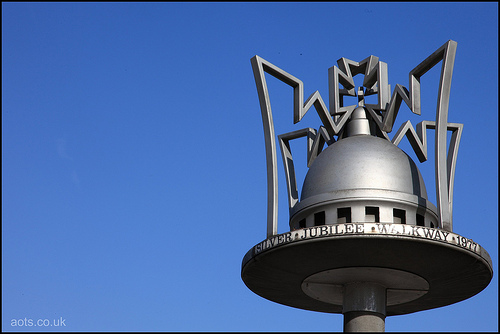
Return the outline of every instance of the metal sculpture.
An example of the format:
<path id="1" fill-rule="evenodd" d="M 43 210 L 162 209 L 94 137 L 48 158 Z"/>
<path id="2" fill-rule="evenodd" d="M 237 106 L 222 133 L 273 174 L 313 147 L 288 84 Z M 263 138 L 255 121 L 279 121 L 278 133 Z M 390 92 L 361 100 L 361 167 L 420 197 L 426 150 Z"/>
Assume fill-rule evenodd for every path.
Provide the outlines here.
<path id="1" fill-rule="evenodd" d="M 450 40 L 409 72 L 409 89 L 397 83 L 391 96 L 386 64 L 373 55 L 359 62 L 342 58 L 329 71 L 329 110 L 317 90 L 305 100 L 302 81 L 256 55 L 251 61 L 258 92 L 264 128 L 267 165 L 267 238 L 248 251 L 242 262 L 242 279 L 253 292 L 277 303 L 313 311 L 344 314 L 344 331 L 384 331 L 386 316 L 405 314 L 449 305 L 473 296 L 488 286 L 493 274 L 491 257 L 479 244 L 453 232 L 452 215 L 454 173 L 463 124 L 447 123 L 452 73 L 457 43 Z M 298 124 L 313 105 L 323 124 L 317 130 L 309 127 L 276 136 L 265 74 L 270 74 L 293 88 L 293 122 Z M 413 127 L 410 121 L 405 121 L 390 140 L 388 133 L 392 132 L 402 101 L 414 114 L 421 115 L 420 78 L 442 61 L 435 120 L 424 120 Z M 435 130 L 435 173 L 437 208 L 428 200 L 425 184 L 415 162 L 397 146 L 406 135 L 420 163 L 427 160 L 427 129 Z M 290 232 L 277 233 L 278 197 L 276 139 L 280 145 L 287 186 Z M 299 195 L 290 141 L 306 136 L 308 170 Z M 344 106 L 344 96 L 357 96 L 357 105 Z M 353 76 L 364 74 L 362 86 L 356 88 Z M 365 96 L 377 95 L 376 104 L 366 103 Z M 453 132 L 447 149 L 447 131 Z"/>
<path id="2" fill-rule="evenodd" d="M 391 97 L 386 63 L 379 61 L 378 57 L 370 56 L 359 63 L 342 57 L 337 61 L 338 67 L 334 66 L 329 69 L 330 112 L 326 107 L 320 94 L 317 90 L 304 102 L 303 82 L 297 78 L 258 56 L 253 57 L 251 61 L 258 92 L 264 128 L 267 165 L 268 208 L 267 219 L 267 237 L 277 234 L 278 195 L 276 142 L 270 100 L 264 73 L 268 73 L 283 82 L 293 87 L 294 103 L 294 123 L 298 123 L 313 105 L 323 123 L 318 131 L 308 128 L 280 135 L 279 137 L 287 180 L 290 211 L 298 201 L 298 194 L 295 180 L 290 178 L 293 173 L 293 160 L 288 144 L 289 140 L 308 136 L 308 166 L 310 166 L 324 143 L 330 144 L 335 141 L 333 137 L 341 134 L 356 105 L 343 106 L 343 96 L 356 96 L 353 76 L 364 73 L 363 87 L 358 88 L 359 105 L 366 108 L 383 136 L 389 140 L 387 133 L 391 132 L 402 101 L 404 101 L 413 113 L 421 116 L 420 89 L 420 78 L 442 60 L 441 72 L 435 121 L 423 121 L 417 124 L 416 131 L 410 121 L 405 122 L 395 134 L 392 141 L 397 146 L 405 134 L 421 163 L 427 160 L 427 150 L 426 129 L 435 129 L 435 164 L 436 194 L 440 225 L 445 230 L 452 231 L 452 217 L 453 187 L 456 161 L 463 124 L 448 123 L 448 110 L 452 75 L 457 44 L 455 41 L 449 40 L 409 73 L 409 90 L 398 83 Z M 378 104 L 364 104 L 364 96 L 378 94 Z M 446 147 L 447 131 L 452 130 L 452 135 L 449 151 Z M 345 89 L 339 89 L 340 83 Z"/>

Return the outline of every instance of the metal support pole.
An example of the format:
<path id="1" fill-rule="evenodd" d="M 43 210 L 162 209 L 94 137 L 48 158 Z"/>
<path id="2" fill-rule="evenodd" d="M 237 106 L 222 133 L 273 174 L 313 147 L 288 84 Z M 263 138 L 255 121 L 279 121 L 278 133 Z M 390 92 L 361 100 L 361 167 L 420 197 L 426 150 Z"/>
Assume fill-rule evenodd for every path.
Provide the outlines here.
<path id="1" fill-rule="evenodd" d="M 355 282 L 344 285 L 343 305 L 344 323 L 344 332 L 385 332 L 386 303 L 386 287 L 376 283 L 366 282 Z"/>

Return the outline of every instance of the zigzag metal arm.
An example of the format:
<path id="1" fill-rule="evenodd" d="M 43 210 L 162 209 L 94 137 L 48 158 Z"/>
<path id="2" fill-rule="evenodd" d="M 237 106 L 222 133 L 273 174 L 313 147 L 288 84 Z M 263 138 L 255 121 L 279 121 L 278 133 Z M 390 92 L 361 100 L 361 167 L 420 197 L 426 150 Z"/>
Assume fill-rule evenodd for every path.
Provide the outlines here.
<path id="1" fill-rule="evenodd" d="M 293 87 L 294 93 L 294 123 L 299 122 L 311 107 L 314 106 L 330 138 L 337 134 L 341 131 L 352 112 L 352 110 L 343 115 L 338 122 L 334 122 L 318 91 L 315 92 L 303 103 L 303 85 L 302 81 L 258 56 L 254 56 L 251 61 L 259 98 L 263 122 L 266 150 L 268 197 L 267 228 L 267 238 L 277 234 L 277 222 L 278 194 L 276 146 L 274 126 L 272 118 L 272 114 L 268 90 L 264 72 L 266 72 L 283 82 Z"/>
<path id="2" fill-rule="evenodd" d="M 280 145 L 287 183 L 288 199 L 290 212 L 299 201 L 299 195 L 296 181 L 294 164 L 289 141 L 295 139 L 307 136 L 307 166 L 310 167 L 315 159 L 320 153 L 325 143 L 329 145 L 334 142 L 334 138 L 330 138 L 325 128 L 321 126 L 318 132 L 312 128 L 307 128 L 279 135 L 278 138 Z"/>
<path id="3" fill-rule="evenodd" d="M 448 196 L 447 202 L 440 202 L 440 198 L 438 196 L 438 203 L 449 211 L 450 219 L 449 231 L 451 231 L 452 225 L 453 199 L 453 194 L 454 178 L 459 145 L 463 128 L 463 124 L 455 123 L 447 123 L 447 131 L 452 131 L 452 135 L 451 137 L 446 160 L 446 186 L 445 191 L 447 192 Z M 394 136 L 392 140 L 392 143 L 397 146 L 401 141 L 405 135 L 410 143 L 420 162 L 423 162 L 427 160 L 427 142 L 426 129 L 436 129 L 436 121 L 423 121 L 417 124 L 415 131 L 410 121 L 405 121 Z M 449 230 L 443 223 L 443 222 L 440 218 L 440 227 Z M 438 173 L 436 170 L 436 178 Z"/>
<path id="4" fill-rule="evenodd" d="M 287 186 L 289 207 L 290 210 L 298 203 L 299 199 L 298 191 L 295 174 L 295 170 L 291 150 L 289 143 L 290 140 L 307 136 L 307 151 L 308 161 L 311 154 L 312 142 L 317 137 L 317 133 L 315 129 L 309 128 L 305 128 L 300 130 L 299 130 L 280 135 L 278 137 L 282 154 L 283 164 L 285 171 L 286 178 L 287 182 Z"/>
<path id="5" fill-rule="evenodd" d="M 412 70 L 409 74 L 409 78 L 410 88 L 409 92 L 402 85 L 397 85 L 395 89 L 385 115 L 383 125 L 383 131 L 390 132 L 402 101 L 406 103 L 412 112 L 418 115 L 421 115 L 420 82 L 420 77 L 442 60 L 442 64 L 437 103 L 435 127 L 436 131 L 435 142 L 435 168 L 437 205 L 439 213 L 439 217 L 442 228 L 447 230 L 452 231 L 452 201 L 453 179 L 455 168 L 456 151 L 451 158 L 447 155 L 447 147 L 448 113 L 451 82 L 457 45 L 455 41 L 449 40 L 442 46 Z M 406 129 L 403 133 L 407 133 L 408 129 L 414 133 L 413 127 L 405 123 L 402 127 L 411 127 Z M 409 138 L 410 142 L 416 137 L 413 133 Z M 423 152 L 416 150 L 417 156 Z M 412 142 L 412 147 L 416 148 Z"/>
<path id="6" fill-rule="evenodd" d="M 449 190 L 454 187 L 449 185 L 449 175 L 446 143 L 447 145 L 448 111 L 452 76 L 457 45 L 455 41 L 449 40 L 414 69 L 410 73 L 410 91 L 412 106 L 412 111 L 417 114 L 421 114 L 420 97 L 420 77 L 442 60 L 441 74 L 440 79 L 436 115 L 435 158 L 435 168 L 437 204 L 441 225 L 446 230 L 452 231 L 452 207 L 451 200 L 452 196 Z M 454 163 L 451 173 L 454 174 Z"/>
<path id="7" fill-rule="evenodd" d="M 409 120 L 403 123 L 396 133 L 391 141 L 394 145 L 398 146 L 401 141 L 405 135 L 410 143 L 420 162 L 424 162 L 427 161 L 427 138 L 426 131 L 428 128 L 435 129 L 435 122 L 431 121 L 423 121 L 417 124 L 417 130 L 414 129 L 410 121 Z"/>
<path id="8" fill-rule="evenodd" d="M 386 132 L 391 132 L 396 118 L 402 101 L 406 101 L 405 102 L 411 111 L 412 103 L 409 94 L 408 90 L 403 86 L 397 83 L 395 88 L 390 101 L 387 108 L 382 126 L 382 130 Z M 420 99 L 420 94 L 417 98 Z"/>

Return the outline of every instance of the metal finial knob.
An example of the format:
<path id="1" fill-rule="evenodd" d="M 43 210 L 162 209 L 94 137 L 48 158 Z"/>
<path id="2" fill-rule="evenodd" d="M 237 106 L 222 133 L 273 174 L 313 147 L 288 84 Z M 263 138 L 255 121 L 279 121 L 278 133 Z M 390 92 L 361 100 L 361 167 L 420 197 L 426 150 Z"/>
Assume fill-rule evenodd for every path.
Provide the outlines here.
<path id="1" fill-rule="evenodd" d="M 347 131 L 347 137 L 359 135 L 369 135 L 371 134 L 369 121 L 366 116 L 366 112 L 363 106 L 359 106 L 354 110 L 352 114 L 349 122 L 346 129 Z"/>

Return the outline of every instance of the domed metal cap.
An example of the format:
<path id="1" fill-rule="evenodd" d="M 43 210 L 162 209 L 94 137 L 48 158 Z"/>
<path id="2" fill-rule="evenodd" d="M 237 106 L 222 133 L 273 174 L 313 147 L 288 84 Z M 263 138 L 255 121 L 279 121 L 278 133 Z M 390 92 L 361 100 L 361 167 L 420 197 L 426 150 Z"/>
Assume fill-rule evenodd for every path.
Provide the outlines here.
<path id="1" fill-rule="evenodd" d="M 407 154 L 389 141 L 385 139 L 362 133 L 366 126 L 355 124 L 351 129 L 351 134 L 330 145 L 315 159 L 305 178 L 301 193 L 301 200 L 290 210 L 290 224 L 291 230 L 317 225 L 357 222 L 374 222 L 395 223 L 434 227 L 440 227 L 436 207 L 428 201 L 426 189 L 423 179 L 416 165 Z M 350 122 L 369 121 L 361 115 Z"/>
<path id="2" fill-rule="evenodd" d="M 339 191 L 366 189 L 376 189 L 400 192 L 415 195 L 422 198 L 427 199 L 427 192 L 421 175 L 416 165 L 407 154 L 387 140 L 368 135 L 358 135 L 342 139 L 330 146 L 317 157 L 307 174 L 302 189 L 301 200 L 320 194 L 329 193 L 333 196 Z"/>

